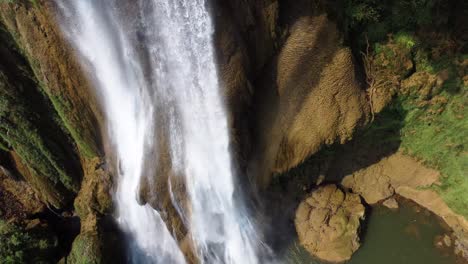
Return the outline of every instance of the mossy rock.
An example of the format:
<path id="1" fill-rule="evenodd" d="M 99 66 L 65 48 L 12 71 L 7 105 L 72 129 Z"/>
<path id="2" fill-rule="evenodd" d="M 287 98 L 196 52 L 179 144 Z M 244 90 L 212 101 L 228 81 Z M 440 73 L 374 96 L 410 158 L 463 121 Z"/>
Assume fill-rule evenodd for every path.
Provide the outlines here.
<path id="1" fill-rule="evenodd" d="M 63 129 L 70 135 L 77 146 L 82 156 L 91 157 L 99 156 L 102 152 L 99 126 L 102 114 L 100 109 L 87 81 L 73 53 L 71 45 L 64 40 L 55 21 L 56 6 L 48 1 L 35 1 L 33 5 L 30 1 L 21 0 L 11 4 L 0 6 L 0 23 L 13 39 L 8 42 L 13 42 L 17 49 L 23 56 L 29 67 L 39 89 L 48 98 L 50 105 L 56 113 Z"/>
<path id="2" fill-rule="evenodd" d="M 72 139 L 63 128 L 63 123 L 54 109 L 50 101 L 42 92 L 27 61 L 18 50 L 12 37 L 0 24 L 0 54 L 4 62 L 0 67 L 0 141 L 2 150 L 14 151 L 24 165 L 25 164 L 35 180 L 30 182 L 43 196 L 52 198 L 44 200 L 58 207 L 62 207 L 69 203 L 79 189 L 82 172 L 78 155 Z M 34 184 L 40 182 L 44 184 Z"/>
<path id="3" fill-rule="evenodd" d="M 125 263 L 126 258 L 125 253 L 123 236 L 113 221 L 106 218 L 99 218 L 96 223 L 95 229 L 88 229 L 90 226 L 85 226 L 85 230 L 77 236 L 73 243 L 71 252 L 66 259 L 66 264 L 93 264 L 116 263 L 114 264 Z"/>
<path id="4" fill-rule="evenodd" d="M 91 233 L 84 233 L 86 234 L 81 234 L 77 237 L 73 243 L 72 250 L 70 254 L 67 258 L 67 263 L 76 264 L 99 264 L 104 263 L 101 249 L 100 240 L 97 234 Z"/>

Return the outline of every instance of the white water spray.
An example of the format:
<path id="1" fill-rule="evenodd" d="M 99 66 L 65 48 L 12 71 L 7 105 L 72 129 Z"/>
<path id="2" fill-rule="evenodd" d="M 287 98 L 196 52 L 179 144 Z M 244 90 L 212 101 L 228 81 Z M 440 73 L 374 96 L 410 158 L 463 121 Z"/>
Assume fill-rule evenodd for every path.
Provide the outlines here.
<path id="1" fill-rule="evenodd" d="M 165 109 L 168 120 L 169 141 L 172 164 L 176 177 L 183 177 L 189 200 L 190 212 L 181 211 L 190 231 L 198 255 L 202 263 L 235 263 L 246 264 L 259 262 L 258 251 L 262 245 L 248 216 L 242 197 L 235 197 L 235 181 L 232 170 L 229 149 L 229 131 L 216 68 L 212 36 L 213 26 L 204 0 L 142 0 L 133 2 L 122 0 L 64 0 L 59 3 L 64 21 L 63 30 L 81 55 L 84 68 L 88 70 L 102 98 L 108 122 L 110 137 L 120 161 L 118 189 L 116 195 L 120 224 L 132 237 L 132 263 L 185 263 L 183 255 L 157 212 L 148 205 L 140 206 L 136 199 L 140 179 L 145 172 L 145 154 L 156 151 L 155 136 L 156 109 Z M 136 17 L 126 17 L 126 8 L 132 9 Z M 141 60 L 142 48 L 146 57 L 146 64 Z M 176 208 L 185 208 L 176 204 Z M 142 65 L 149 65 L 149 70 Z"/>

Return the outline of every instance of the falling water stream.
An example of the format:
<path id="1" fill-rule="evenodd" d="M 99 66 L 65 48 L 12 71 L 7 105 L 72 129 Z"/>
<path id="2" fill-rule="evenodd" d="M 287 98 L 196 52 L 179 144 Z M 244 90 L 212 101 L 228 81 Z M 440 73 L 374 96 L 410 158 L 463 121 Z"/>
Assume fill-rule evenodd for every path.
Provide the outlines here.
<path id="1" fill-rule="evenodd" d="M 174 205 L 185 220 L 198 256 L 202 263 L 259 263 L 259 251 L 262 244 L 249 217 L 242 198 L 235 190 L 236 182 L 231 163 L 228 124 L 215 62 L 213 42 L 213 25 L 204 0 L 58 0 L 62 30 L 79 54 L 82 63 L 102 100 L 108 124 L 109 137 L 119 161 L 119 181 L 115 197 L 118 207 L 117 219 L 124 231 L 129 234 L 131 263 L 185 263 L 184 257 L 170 231 L 163 222 L 159 212 L 148 205 L 140 205 L 137 199 L 142 177 L 150 175 L 155 166 L 154 153 L 158 153 L 159 125 L 164 124 L 168 142 L 172 172 L 170 177 L 182 177 L 189 200 L 187 208 L 173 199 Z"/>

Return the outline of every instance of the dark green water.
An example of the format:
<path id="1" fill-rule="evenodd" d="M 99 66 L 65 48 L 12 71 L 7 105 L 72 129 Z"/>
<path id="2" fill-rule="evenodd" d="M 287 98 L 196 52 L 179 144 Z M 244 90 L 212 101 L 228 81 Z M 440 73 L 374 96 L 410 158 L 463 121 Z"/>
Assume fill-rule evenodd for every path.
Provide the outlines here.
<path id="1" fill-rule="evenodd" d="M 416 210 L 414 206 L 406 202 L 401 204 L 399 210 L 391 210 L 385 207 L 381 206 L 374 207 L 368 219 L 367 229 L 364 234 L 360 248 L 346 264 L 453 264 L 457 263 L 457 257 L 452 253 L 454 249 L 437 249 L 434 245 L 434 241 L 437 236 L 443 235 L 445 231 L 436 217 L 424 210 Z M 301 247 L 296 244 L 291 246 L 291 248 L 287 263 L 292 264 L 321 264 L 326 262 L 319 261 L 313 258 Z"/>

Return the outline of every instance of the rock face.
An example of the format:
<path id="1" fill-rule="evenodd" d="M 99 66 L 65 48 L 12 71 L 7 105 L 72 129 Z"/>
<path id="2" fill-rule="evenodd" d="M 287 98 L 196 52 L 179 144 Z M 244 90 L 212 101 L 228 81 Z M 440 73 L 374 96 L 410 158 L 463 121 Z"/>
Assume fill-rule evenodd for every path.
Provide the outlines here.
<path id="1" fill-rule="evenodd" d="M 123 235 L 118 228 L 112 215 L 113 207 L 111 193 L 112 179 L 110 173 L 104 169 L 105 166 L 99 158 L 94 158 L 83 162 L 84 172 L 84 178 L 82 183 L 82 187 L 75 200 L 74 205 L 76 212 L 80 216 L 81 228 L 80 233 L 73 242 L 70 254 L 66 259 L 66 263 L 125 263 L 125 249 L 123 248 L 124 240 Z"/>
<path id="2" fill-rule="evenodd" d="M 296 212 L 295 224 L 300 243 L 312 254 L 323 260 L 334 262 L 340 262 L 351 259 L 352 254 L 360 247 L 358 234 L 360 225 L 360 220 L 364 219 L 365 209 L 361 202 L 360 198 L 357 194 L 347 193 L 343 192 L 334 185 L 327 185 L 316 190 L 300 204 Z"/>
<path id="3" fill-rule="evenodd" d="M 256 92 L 256 125 L 254 129 L 258 144 L 254 149 L 258 150 L 255 154 L 254 162 L 257 167 L 260 185 L 268 184 L 271 174 L 283 172 L 297 165 L 309 156 L 317 152 L 323 145 L 338 142 L 343 143 L 350 139 L 355 129 L 366 122 L 369 109 L 364 92 L 360 87 L 355 76 L 355 68 L 350 50 L 340 45 L 340 37 L 335 24 L 327 19 L 326 15 L 300 17 L 291 25 L 290 34 L 277 57 L 269 64 Z"/>
<path id="4" fill-rule="evenodd" d="M 39 194 L 42 201 L 58 208 L 70 207 L 79 189 L 82 175 L 81 158 L 98 156 L 101 151 L 99 122 L 101 113 L 89 85 L 74 56 L 70 45 L 64 41 L 55 22 L 56 7 L 53 1 L 20 1 L 2 2 L 0 6 L 0 54 L 3 59 L 0 69 L 0 95 L 1 99 L 0 116 L 2 120 L 0 128 L 0 149 L 9 152 L 16 165 L 16 169 Z"/>

